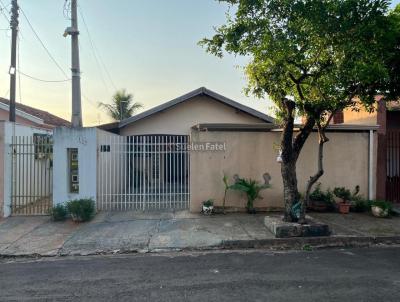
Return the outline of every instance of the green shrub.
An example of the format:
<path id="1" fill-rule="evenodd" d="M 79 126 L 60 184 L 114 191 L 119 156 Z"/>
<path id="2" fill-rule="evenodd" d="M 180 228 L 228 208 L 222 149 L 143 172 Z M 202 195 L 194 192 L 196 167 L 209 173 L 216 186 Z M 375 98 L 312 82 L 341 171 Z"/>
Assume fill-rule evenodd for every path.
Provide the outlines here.
<path id="1" fill-rule="evenodd" d="M 352 194 L 349 190 L 344 187 L 335 187 L 333 191 L 334 195 L 340 198 L 344 201 L 349 201 L 351 199 L 352 195 Z"/>
<path id="2" fill-rule="evenodd" d="M 315 210 L 317 205 L 320 206 L 324 206 L 326 207 L 325 211 L 331 211 L 335 210 L 335 201 L 334 196 L 331 190 L 329 190 L 329 189 L 325 192 L 321 190 L 321 183 L 318 183 L 315 188 L 311 193 L 309 197 L 310 202 L 309 207 L 310 205 L 310 208 Z"/>
<path id="3" fill-rule="evenodd" d="M 352 211 L 360 213 L 368 211 L 370 208 L 370 201 L 363 198 L 364 197 L 358 196 L 353 196 L 351 202 L 352 207 L 351 208 Z"/>
<path id="4" fill-rule="evenodd" d="M 48 212 L 51 217 L 52 220 L 55 221 L 62 221 L 66 219 L 67 214 L 67 210 L 65 205 L 63 204 L 57 204 L 57 205 L 49 209 L 49 212 Z"/>
<path id="5" fill-rule="evenodd" d="M 373 200 L 372 202 L 371 200 L 370 206 L 373 207 L 373 206 L 378 207 L 385 211 L 386 211 L 387 209 L 390 214 L 392 210 L 392 204 L 389 202 L 381 200 Z"/>
<path id="6" fill-rule="evenodd" d="M 205 201 L 203 201 L 203 206 L 208 207 L 212 207 L 214 205 L 214 201 L 213 199 L 209 199 Z"/>
<path id="7" fill-rule="evenodd" d="M 93 199 L 80 199 L 78 200 L 74 200 L 67 202 L 66 206 L 69 213 L 74 221 L 76 221 L 83 222 L 88 221 L 94 216 L 95 212 L 95 203 Z"/>
<path id="8" fill-rule="evenodd" d="M 256 180 L 250 179 L 239 178 L 235 183 L 228 188 L 230 189 L 240 191 L 246 194 L 247 196 L 247 210 L 252 213 L 254 213 L 254 201 L 257 199 L 261 199 L 260 192 L 265 189 L 270 188 L 270 184 L 261 184 L 257 181 Z"/>

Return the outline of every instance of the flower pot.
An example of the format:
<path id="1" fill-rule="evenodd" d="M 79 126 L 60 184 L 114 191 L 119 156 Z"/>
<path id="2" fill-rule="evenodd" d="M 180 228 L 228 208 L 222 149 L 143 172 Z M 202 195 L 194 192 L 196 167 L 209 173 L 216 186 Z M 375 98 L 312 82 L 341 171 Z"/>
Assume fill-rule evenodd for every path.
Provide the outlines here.
<path id="1" fill-rule="evenodd" d="M 327 212 L 328 210 L 328 206 L 326 202 L 320 201 L 311 201 L 309 207 L 308 205 L 308 209 L 317 212 Z"/>
<path id="2" fill-rule="evenodd" d="M 203 204 L 202 209 L 202 213 L 205 215 L 211 215 L 213 212 L 214 206 L 204 206 Z"/>
<path id="3" fill-rule="evenodd" d="M 342 214 L 348 214 L 350 212 L 350 208 L 351 204 L 347 203 L 340 203 L 339 206 L 339 212 Z"/>
<path id="4" fill-rule="evenodd" d="M 377 217 L 382 218 L 388 217 L 389 213 L 389 210 L 387 209 L 383 209 L 380 207 L 376 206 L 372 206 L 371 209 L 371 213 L 372 211 L 373 216 Z"/>

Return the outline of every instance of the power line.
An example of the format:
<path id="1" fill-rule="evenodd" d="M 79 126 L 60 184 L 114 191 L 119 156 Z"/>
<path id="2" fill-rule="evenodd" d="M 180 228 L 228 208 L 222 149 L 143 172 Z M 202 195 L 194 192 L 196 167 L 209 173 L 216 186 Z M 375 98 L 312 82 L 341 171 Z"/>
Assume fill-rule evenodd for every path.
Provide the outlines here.
<path id="1" fill-rule="evenodd" d="M 4 10 L 8 10 L 7 9 L 3 2 L 0 0 L 0 5 L 1 3 L 2 7 L 0 7 L 0 11 L 4 17 L 7 21 L 9 23 L 10 21 L 8 17 L 4 12 Z"/>
<path id="2" fill-rule="evenodd" d="M 66 79 L 68 79 L 68 75 L 56 60 L 50 52 L 44 43 L 41 39 L 29 20 L 24 11 L 23 11 L 21 7 L 20 10 L 22 14 L 26 20 L 28 24 L 31 29 L 42 46 L 45 50 L 48 55 L 61 72 L 63 73 L 66 78 Z"/>
<path id="3" fill-rule="evenodd" d="M 104 83 L 106 86 L 106 83 L 102 73 L 102 71 L 101 64 L 111 84 L 115 90 L 118 90 L 102 58 L 99 51 L 98 51 L 96 46 L 93 40 L 86 22 L 83 12 L 82 8 L 79 6 L 79 12 L 81 16 L 84 25 L 87 32 L 91 48 L 97 64 L 100 70 L 101 76 Z"/>
<path id="4" fill-rule="evenodd" d="M 93 106 L 98 109 L 99 105 L 98 107 L 98 104 L 90 99 L 84 94 L 82 94 L 85 100 L 91 104 Z"/>
<path id="5" fill-rule="evenodd" d="M 58 83 L 67 82 L 71 80 L 72 79 L 58 80 L 47 80 L 38 78 L 25 73 L 19 70 L 17 70 L 19 74 L 31 79 L 37 81 L 48 83 Z"/>

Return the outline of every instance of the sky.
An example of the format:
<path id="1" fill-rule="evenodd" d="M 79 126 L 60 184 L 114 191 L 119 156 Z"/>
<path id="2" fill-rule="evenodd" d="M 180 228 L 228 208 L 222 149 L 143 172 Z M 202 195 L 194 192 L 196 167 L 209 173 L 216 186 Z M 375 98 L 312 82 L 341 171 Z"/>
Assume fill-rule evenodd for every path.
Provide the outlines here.
<path id="1" fill-rule="evenodd" d="M 135 101 L 142 103 L 145 110 L 175 98 L 200 87 L 204 86 L 221 94 L 265 113 L 271 113 L 271 103 L 267 100 L 261 100 L 245 96 L 243 92 L 246 82 L 241 66 L 246 65 L 246 58 L 229 56 L 219 59 L 207 53 L 196 43 L 204 37 L 212 37 L 214 27 L 224 23 L 227 6 L 215 0 L 155 0 L 151 1 L 135 0 L 78 0 L 80 12 L 79 17 L 82 88 L 82 101 L 84 124 L 88 126 L 111 121 L 104 111 L 97 106 L 98 102 L 110 103 L 112 96 L 116 89 L 125 89 L 134 95 Z M 62 34 L 70 22 L 64 14 L 64 0 L 19 0 L 19 5 L 50 53 L 63 71 L 58 68 L 35 36 L 24 16 L 20 15 L 19 71 L 42 80 L 61 81 L 66 79 L 64 73 L 70 74 L 70 38 L 64 38 Z M 52 113 L 69 120 L 71 113 L 71 82 L 41 82 L 22 75 L 18 78 L 17 101 Z M 9 98 L 10 33 L 6 19 L 0 12 L 0 96 Z M 11 0 L 0 0 L 5 5 L 8 11 Z M 392 1 L 394 6 L 400 1 Z"/>

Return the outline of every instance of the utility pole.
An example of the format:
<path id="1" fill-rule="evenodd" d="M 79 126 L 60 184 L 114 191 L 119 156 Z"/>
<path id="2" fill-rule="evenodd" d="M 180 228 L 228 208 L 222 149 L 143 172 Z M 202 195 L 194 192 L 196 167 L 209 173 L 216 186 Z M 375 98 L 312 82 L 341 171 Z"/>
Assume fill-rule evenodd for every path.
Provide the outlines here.
<path id="1" fill-rule="evenodd" d="M 17 0 L 12 0 L 11 2 L 12 6 L 11 11 L 11 17 L 10 26 L 12 31 L 11 48 L 11 63 L 9 71 L 10 77 L 10 95 L 9 118 L 9 122 L 16 122 L 16 109 L 15 105 L 16 93 L 16 71 L 17 73 L 16 64 L 17 40 L 18 32 L 19 20 L 18 22 L 19 14 L 19 8 Z"/>
<path id="2" fill-rule="evenodd" d="M 81 96 L 80 71 L 79 48 L 78 37 L 79 33 L 78 26 L 77 0 L 71 0 L 71 27 L 68 27 L 65 31 L 64 36 L 71 35 L 71 62 L 72 80 L 72 117 L 71 121 L 73 127 L 82 127 L 82 113 Z"/>

